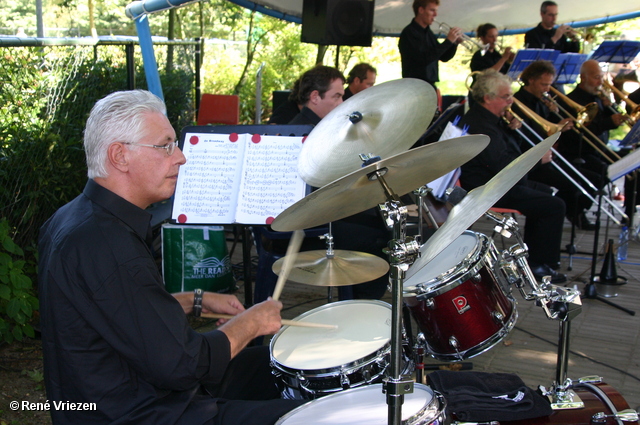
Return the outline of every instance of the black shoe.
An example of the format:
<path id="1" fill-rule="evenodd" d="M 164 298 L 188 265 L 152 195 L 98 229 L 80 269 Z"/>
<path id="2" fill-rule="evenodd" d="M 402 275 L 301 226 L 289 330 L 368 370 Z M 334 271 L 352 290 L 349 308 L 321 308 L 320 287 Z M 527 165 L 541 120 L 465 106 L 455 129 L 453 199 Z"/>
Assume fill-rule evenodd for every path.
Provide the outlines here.
<path id="1" fill-rule="evenodd" d="M 583 212 L 577 217 L 577 221 L 574 223 L 574 218 L 570 216 L 569 220 L 579 229 L 589 231 L 594 231 L 596 228 L 596 224 L 590 221 L 587 216 L 585 212 Z"/>
<path id="2" fill-rule="evenodd" d="M 530 264 L 530 268 L 533 274 L 538 282 L 542 282 L 542 278 L 545 276 L 551 276 L 551 283 L 555 284 L 567 282 L 567 278 L 565 274 L 559 273 L 553 270 L 545 264 L 537 265 Z"/>

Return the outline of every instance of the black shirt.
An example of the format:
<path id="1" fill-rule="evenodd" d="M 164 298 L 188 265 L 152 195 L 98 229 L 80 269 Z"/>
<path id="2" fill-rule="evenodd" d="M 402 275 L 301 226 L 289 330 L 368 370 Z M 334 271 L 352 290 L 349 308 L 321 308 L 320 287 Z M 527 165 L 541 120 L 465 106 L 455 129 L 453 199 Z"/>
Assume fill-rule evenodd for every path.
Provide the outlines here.
<path id="1" fill-rule="evenodd" d="M 281 105 L 273 111 L 273 113 L 268 122 L 268 124 L 288 124 L 295 116 L 299 114 L 300 110 L 298 106 L 297 102 L 289 100 Z"/>
<path id="2" fill-rule="evenodd" d="M 343 101 L 346 100 L 354 95 L 349 88 L 348 86 L 347 88 L 345 88 L 343 97 Z"/>
<path id="3" fill-rule="evenodd" d="M 312 110 L 305 106 L 288 124 L 293 125 L 317 125 L 322 119 L 316 114 Z"/>
<path id="4" fill-rule="evenodd" d="M 557 123 L 561 120 L 557 115 L 552 113 L 550 109 L 538 98 L 526 90 L 523 87 L 513 96 L 540 117 L 552 123 Z M 536 122 L 532 118 L 527 116 L 515 103 L 512 107 L 515 113 L 519 116 L 524 119 L 526 123 L 536 131 L 540 137 L 544 138 L 548 137 L 546 131 Z M 537 144 L 541 140 L 532 135 L 530 136 L 530 140 Z M 527 144 L 525 151 L 531 146 Z"/>
<path id="5" fill-rule="evenodd" d="M 463 188 L 469 190 L 485 184 L 493 177 L 519 156 L 522 152 L 520 148 L 521 140 L 519 135 L 513 130 L 509 129 L 505 122 L 478 103 L 474 103 L 459 123 L 459 127 L 468 126 L 468 134 L 484 134 L 490 137 L 490 144 L 479 154 L 466 163 L 462 165 L 460 181 Z M 522 184 L 526 180 L 525 176 L 518 184 Z M 510 190 L 519 190 L 515 187 Z"/>
<path id="6" fill-rule="evenodd" d="M 454 57 L 457 49 L 457 45 L 446 39 L 440 44 L 428 25 L 425 29 L 417 23 L 414 18 L 410 24 L 403 29 L 399 39 L 399 49 L 401 57 L 403 78 L 415 78 L 423 80 L 433 85 L 439 81 L 438 60 L 446 62 Z"/>
<path id="7" fill-rule="evenodd" d="M 200 382 L 217 382 L 221 379 L 230 360 L 230 344 L 225 334 L 217 330 L 202 334 L 192 330 L 180 305 L 164 288 L 163 281 L 148 246 L 150 214 L 89 179 L 82 194 L 56 212 L 42 227 L 39 243 L 39 289 L 45 381 L 49 402 L 96 403 L 96 410 L 80 411 L 51 409 L 53 424 L 203 424 L 216 415 L 217 407 L 212 398 L 199 394 Z"/>
<path id="8" fill-rule="evenodd" d="M 496 50 L 490 51 L 486 51 L 484 55 L 482 54 L 482 50 L 477 50 L 473 55 L 470 63 L 470 67 L 471 71 L 482 71 L 490 68 L 496 64 L 502 57 L 502 54 Z M 510 63 L 506 63 L 500 68 L 499 72 L 506 74 L 510 66 Z"/>
<path id="9" fill-rule="evenodd" d="M 544 29 L 540 23 L 535 27 L 525 33 L 525 45 L 527 48 L 550 49 L 557 50 L 563 53 L 578 53 L 580 50 L 580 43 L 576 41 L 572 41 L 563 36 L 555 44 L 551 39 L 555 34 L 556 28 L 548 29 L 550 30 Z"/>

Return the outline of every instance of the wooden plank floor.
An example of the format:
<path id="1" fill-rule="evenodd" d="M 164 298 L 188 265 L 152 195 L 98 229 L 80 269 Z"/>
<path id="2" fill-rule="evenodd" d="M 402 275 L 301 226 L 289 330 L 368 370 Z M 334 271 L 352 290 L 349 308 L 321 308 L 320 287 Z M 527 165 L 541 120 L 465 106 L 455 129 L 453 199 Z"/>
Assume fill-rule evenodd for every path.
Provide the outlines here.
<path id="1" fill-rule="evenodd" d="M 598 375 L 622 394 L 632 408 L 640 407 L 640 314 L 632 315 L 597 299 L 589 299 L 582 296 L 582 311 L 570 324 L 570 353 L 568 369 L 568 378 L 575 379 L 590 375 Z M 514 328 L 503 341 L 484 353 L 465 361 L 471 363 L 475 371 L 516 373 L 528 386 L 535 388 L 540 385 L 548 387 L 555 381 L 560 323 L 547 318 L 542 309 L 533 302 L 523 300 L 518 291 L 514 288 L 519 318 Z M 561 272 L 568 274 L 569 281 L 565 286 L 576 287 L 584 296 L 584 288 L 591 275 L 591 262 L 595 232 L 577 230 L 574 242 L 577 252 L 573 257 L 571 270 L 567 270 L 570 263 L 569 255 L 563 251 Z M 628 260 L 616 264 L 617 275 L 627 277 L 628 283 L 619 287 L 619 296 L 605 299 L 631 310 L 640 310 L 640 244 L 636 238 L 629 243 Z M 280 299 L 284 303 L 283 318 L 291 319 L 327 303 L 328 288 L 315 287 L 288 282 Z M 613 239 L 617 243 L 619 227 L 603 220 L 603 226 L 600 231 L 598 251 L 603 254 L 607 239 Z M 472 230 L 491 237 L 493 221 L 483 217 L 473 225 Z M 563 248 L 570 242 L 571 225 L 566 220 L 563 235 Z M 233 263 L 241 262 L 241 247 L 237 244 L 233 257 Z M 238 280 L 238 297 L 243 300 L 243 281 Z M 439 360 L 427 358 L 426 363 L 432 365 L 443 365 Z M 600 273 L 603 257 L 599 256 L 596 266 L 596 274 Z M 503 249 L 501 239 L 497 236 L 495 242 L 498 251 Z M 524 217 L 519 217 L 520 228 L 523 229 Z M 513 239 L 505 241 L 507 247 L 515 243 Z M 333 289 L 334 301 L 337 300 L 337 290 Z M 413 334 L 418 330 L 414 322 L 412 326 Z M 389 302 L 391 297 L 388 293 L 383 300 Z"/>

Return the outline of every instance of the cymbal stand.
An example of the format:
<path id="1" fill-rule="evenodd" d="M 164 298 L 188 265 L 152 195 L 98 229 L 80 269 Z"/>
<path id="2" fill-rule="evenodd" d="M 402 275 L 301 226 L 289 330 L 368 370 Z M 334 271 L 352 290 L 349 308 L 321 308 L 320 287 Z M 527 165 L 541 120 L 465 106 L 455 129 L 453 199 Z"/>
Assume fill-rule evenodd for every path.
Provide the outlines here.
<path id="1" fill-rule="evenodd" d="M 387 198 L 387 202 L 379 205 L 380 210 L 386 225 L 393 230 L 393 237 L 385 251 L 389 256 L 390 268 L 390 282 L 392 293 L 392 316 L 390 370 L 389 376 L 384 380 L 383 386 L 388 406 L 388 425 L 402 425 L 402 405 L 404 401 L 404 394 L 413 393 L 414 380 L 402 376 L 402 320 L 403 286 L 406 271 L 418 255 L 420 247 L 415 238 L 406 236 L 406 223 L 408 211 L 394 192 L 387 184 L 383 176 L 387 170 L 383 168 L 369 174 L 369 180 L 378 180 Z M 368 158 L 361 156 L 363 161 Z"/>
<path id="2" fill-rule="evenodd" d="M 439 227 L 434 217 L 424 200 L 427 195 L 434 190 L 426 185 L 424 185 L 417 189 L 413 192 L 418 198 L 418 234 L 420 237 L 419 244 L 424 240 L 423 229 L 423 219 L 424 215 L 436 231 Z"/>
<path id="3" fill-rule="evenodd" d="M 326 258 L 330 259 L 334 258 L 335 254 L 334 249 L 334 243 L 332 233 L 332 224 L 330 221 L 328 224 L 328 233 L 322 234 L 324 235 L 319 236 L 319 239 L 324 240 L 326 245 Z M 327 302 L 330 303 L 333 301 L 333 294 L 332 287 L 328 286 Z"/>
<path id="4" fill-rule="evenodd" d="M 495 229 L 506 237 L 515 236 L 518 243 L 502 253 L 503 262 L 502 267 L 509 283 L 516 286 L 525 300 L 529 301 L 533 300 L 541 307 L 547 318 L 560 321 L 556 375 L 556 379 L 549 390 L 540 386 L 543 395 L 550 397 L 552 409 L 564 409 L 583 408 L 584 404 L 577 394 L 571 388 L 575 383 L 567 377 L 569 347 L 570 321 L 580 313 L 582 308 L 580 293 L 577 289 L 562 287 L 551 284 L 549 275 L 544 277 L 542 284 L 538 284 L 526 260 L 528 250 L 520 234 L 515 220 L 490 211 L 486 214 L 498 224 Z M 526 286 L 531 289 L 527 292 Z M 595 381 L 589 378 L 590 383 Z"/>

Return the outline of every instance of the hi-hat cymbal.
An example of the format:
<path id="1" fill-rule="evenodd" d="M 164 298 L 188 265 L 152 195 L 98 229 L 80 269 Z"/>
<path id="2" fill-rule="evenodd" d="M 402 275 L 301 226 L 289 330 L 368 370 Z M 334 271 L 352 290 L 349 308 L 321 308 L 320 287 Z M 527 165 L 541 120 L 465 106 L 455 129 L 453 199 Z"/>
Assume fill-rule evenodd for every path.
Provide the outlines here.
<path id="1" fill-rule="evenodd" d="M 421 283 L 412 278 L 417 272 L 425 266 L 488 210 L 514 186 L 542 157 L 552 146 L 560 136 L 559 132 L 549 137 L 514 160 L 485 184 L 472 190 L 456 205 L 452 208 L 446 221 L 420 248 L 420 256 L 408 270 L 403 286 L 413 286 Z"/>
<path id="2" fill-rule="evenodd" d="M 434 115 L 437 104 L 436 92 L 431 85 L 421 80 L 405 78 L 376 85 L 360 92 L 345 101 L 325 116 L 306 138 L 298 160 L 298 171 L 301 178 L 311 186 L 321 187 L 360 168 L 362 163 L 358 155 L 371 153 L 385 159 L 410 148 L 426 130 Z"/>
<path id="3" fill-rule="evenodd" d="M 315 251 L 304 251 L 298 253 L 293 267 L 289 273 L 288 280 L 299 283 L 315 286 L 341 286 L 357 284 L 375 279 L 385 274 L 389 268 L 388 262 L 372 254 L 352 251 L 334 250 L 334 258 L 328 258 L 326 250 L 317 250 Z M 272 268 L 275 274 L 280 274 L 285 256 L 274 263 Z"/>
<path id="4" fill-rule="evenodd" d="M 407 151 L 369 165 L 358 170 L 317 190 L 294 204 L 278 215 L 271 225 L 275 231 L 289 231 L 309 228 L 344 218 L 376 206 L 387 201 L 386 195 L 378 181 L 369 179 L 369 175 L 377 170 L 386 171 L 384 178 L 390 188 L 398 195 L 403 195 L 421 186 L 430 182 L 465 163 L 483 150 L 490 143 L 487 135 L 470 135 L 438 142 Z"/>

